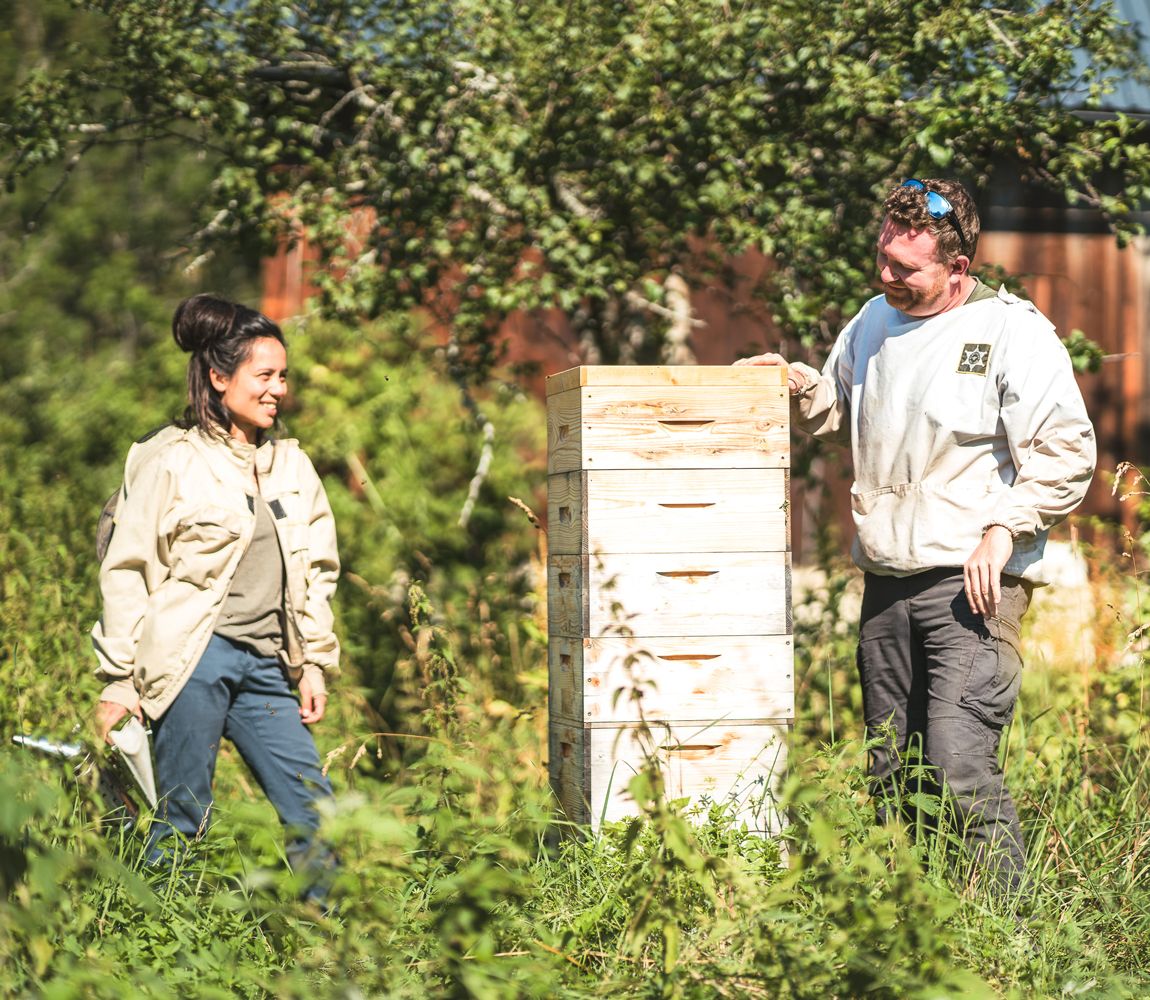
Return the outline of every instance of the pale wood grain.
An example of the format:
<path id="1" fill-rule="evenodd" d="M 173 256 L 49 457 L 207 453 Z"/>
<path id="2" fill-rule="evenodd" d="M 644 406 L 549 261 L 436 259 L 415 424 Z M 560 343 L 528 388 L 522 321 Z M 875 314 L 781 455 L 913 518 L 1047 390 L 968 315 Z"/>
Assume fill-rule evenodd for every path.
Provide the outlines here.
<path id="1" fill-rule="evenodd" d="M 548 408 L 548 470 L 550 474 L 581 469 L 695 469 L 718 468 L 787 468 L 790 462 L 789 405 L 785 388 L 687 386 L 670 388 L 593 386 L 552 395 Z"/>
<path id="2" fill-rule="evenodd" d="M 548 400 L 547 412 L 548 472 L 575 470 L 582 466 L 582 439 L 583 425 L 581 416 L 579 389 Z"/>
<path id="3" fill-rule="evenodd" d="M 678 636 L 701 635 L 753 636 L 789 634 L 789 555 L 783 552 L 726 553 L 608 554 L 588 557 L 550 556 L 548 578 L 549 631 L 551 635 L 596 638 L 615 636 Z"/>
<path id="4" fill-rule="evenodd" d="M 689 796 L 701 805 L 730 798 L 738 819 L 766 835 L 781 825 L 770 792 L 785 770 L 786 740 L 794 713 L 793 641 L 790 635 L 788 468 L 791 454 L 785 368 L 644 368 L 582 367 L 548 379 L 549 539 L 548 583 L 550 763 L 553 785 L 568 818 L 583 825 L 635 815 L 639 807 L 627 797 L 626 785 L 648 756 L 659 763 L 669 798 Z"/>
<path id="5" fill-rule="evenodd" d="M 563 473 L 548 477 L 548 551 L 554 554 L 603 553 L 763 551 L 786 549 L 789 545 L 788 472 L 782 469 L 711 469 L 703 470 L 603 470 Z"/>
<path id="6" fill-rule="evenodd" d="M 686 798 L 704 810 L 713 802 L 729 804 L 737 822 L 746 822 L 749 830 L 765 835 L 778 832 L 783 821 L 775 799 L 786 765 L 789 726 L 771 719 L 754 724 L 732 725 L 720 721 L 707 725 L 686 722 L 658 723 L 645 730 L 636 726 L 553 725 L 551 732 L 549 766 L 553 788 L 569 820 L 597 829 L 603 820 L 614 821 L 636 814 L 637 808 L 627 792 L 629 781 L 652 759 L 663 775 L 668 799 Z"/>
<path id="7" fill-rule="evenodd" d="M 766 636 L 751 638 L 717 636 L 673 638 L 598 639 L 553 637 L 549 645 L 549 692 L 551 717 L 580 722 L 617 723 L 676 719 L 702 721 L 721 719 L 736 721 L 794 718 L 793 645 L 790 636 Z"/>
<path id="8" fill-rule="evenodd" d="M 759 366 L 581 366 L 548 376 L 545 383 L 549 395 L 588 385 L 643 386 L 703 386 L 726 387 L 735 386 L 786 387 L 786 367 Z"/>

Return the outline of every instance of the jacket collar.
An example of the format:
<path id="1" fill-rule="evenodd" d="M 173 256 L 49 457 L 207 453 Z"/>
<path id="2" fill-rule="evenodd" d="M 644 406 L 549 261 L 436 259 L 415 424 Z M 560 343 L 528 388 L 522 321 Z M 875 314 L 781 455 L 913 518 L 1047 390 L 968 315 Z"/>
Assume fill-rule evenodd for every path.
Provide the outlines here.
<path id="1" fill-rule="evenodd" d="M 246 478 L 251 476 L 253 466 L 258 475 L 267 475 L 271 469 L 274 457 L 274 438 L 266 437 L 258 446 L 242 442 L 219 430 L 208 430 L 197 428 L 198 435 L 203 443 L 225 456 L 229 465 Z"/>

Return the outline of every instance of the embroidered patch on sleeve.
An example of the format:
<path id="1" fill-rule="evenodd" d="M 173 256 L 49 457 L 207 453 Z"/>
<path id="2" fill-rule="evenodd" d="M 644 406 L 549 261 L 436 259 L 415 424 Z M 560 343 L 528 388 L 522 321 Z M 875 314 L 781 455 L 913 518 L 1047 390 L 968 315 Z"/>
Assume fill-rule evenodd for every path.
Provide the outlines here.
<path id="1" fill-rule="evenodd" d="M 986 375 L 988 368 L 990 354 L 992 345 L 967 343 L 963 347 L 957 370 L 958 373 Z"/>

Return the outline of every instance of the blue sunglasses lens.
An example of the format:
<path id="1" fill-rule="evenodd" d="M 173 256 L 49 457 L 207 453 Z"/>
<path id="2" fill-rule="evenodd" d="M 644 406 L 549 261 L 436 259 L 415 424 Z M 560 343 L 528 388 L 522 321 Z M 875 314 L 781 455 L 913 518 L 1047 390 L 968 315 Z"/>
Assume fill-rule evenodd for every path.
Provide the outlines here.
<path id="1" fill-rule="evenodd" d="M 943 219 L 953 211 L 951 203 L 943 196 L 933 191 L 928 191 L 926 195 L 926 203 L 928 214 L 933 218 L 937 220 Z"/>
<path id="2" fill-rule="evenodd" d="M 926 185 L 919 179 L 912 178 L 904 181 L 900 187 L 908 187 L 913 190 L 924 191 L 927 211 L 931 218 L 935 220 L 949 219 L 960 239 L 960 249 L 966 254 L 966 240 L 952 205 L 947 198 L 937 192 L 926 189 Z"/>

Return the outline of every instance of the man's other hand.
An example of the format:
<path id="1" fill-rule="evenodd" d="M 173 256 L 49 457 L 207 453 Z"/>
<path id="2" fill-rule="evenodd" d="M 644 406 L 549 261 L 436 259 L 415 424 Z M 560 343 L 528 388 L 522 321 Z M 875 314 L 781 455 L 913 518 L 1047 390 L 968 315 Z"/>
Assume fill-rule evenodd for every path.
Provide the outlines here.
<path id="1" fill-rule="evenodd" d="M 1013 539 L 1009 530 L 1001 525 L 992 525 L 985 532 L 981 541 L 963 566 L 965 590 L 971 611 L 984 617 L 995 617 L 1001 597 L 1001 573 L 1013 551 Z"/>

